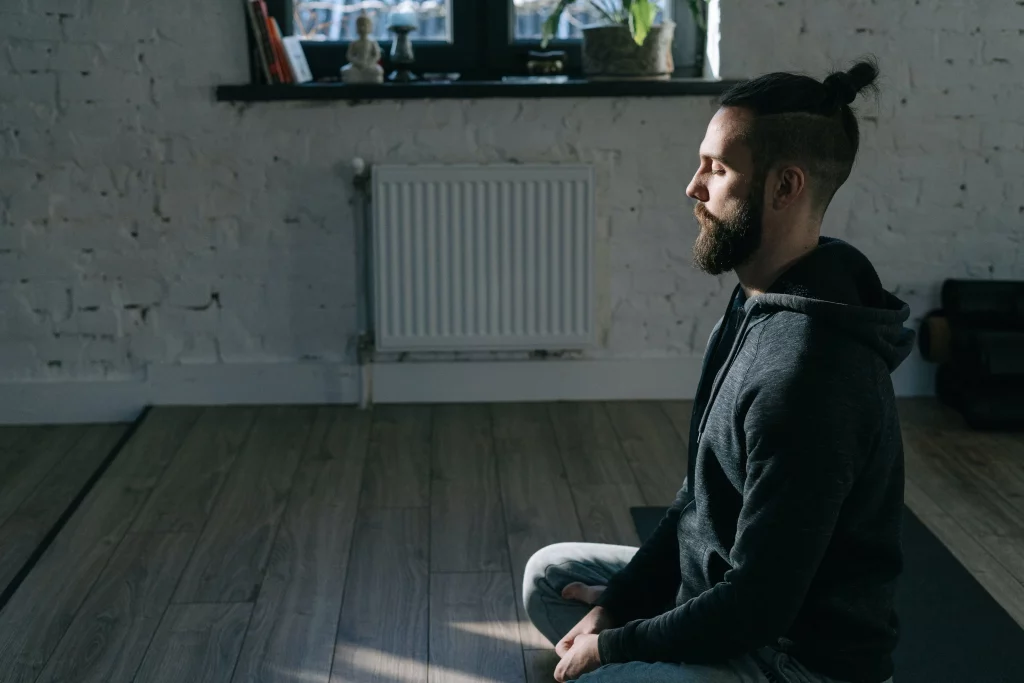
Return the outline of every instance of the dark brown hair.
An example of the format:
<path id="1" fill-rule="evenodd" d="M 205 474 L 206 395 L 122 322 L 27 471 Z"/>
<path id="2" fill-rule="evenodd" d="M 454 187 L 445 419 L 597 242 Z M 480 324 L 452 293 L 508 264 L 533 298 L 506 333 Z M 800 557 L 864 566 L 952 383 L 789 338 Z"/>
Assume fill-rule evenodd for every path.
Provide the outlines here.
<path id="1" fill-rule="evenodd" d="M 860 92 L 867 88 L 877 93 L 878 66 L 874 58 L 865 58 L 846 71 L 832 72 L 822 82 L 805 75 L 782 72 L 770 73 L 732 87 L 720 99 L 721 106 L 746 108 L 754 114 L 754 122 L 745 137 L 753 152 L 756 179 L 762 182 L 769 170 L 779 163 L 795 163 L 804 167 L 810 178 L 810 187 L 822 214 L 838 189 L 849 177 L 859 147 L 860 135 L 856 116 L 850 106 Z"/>

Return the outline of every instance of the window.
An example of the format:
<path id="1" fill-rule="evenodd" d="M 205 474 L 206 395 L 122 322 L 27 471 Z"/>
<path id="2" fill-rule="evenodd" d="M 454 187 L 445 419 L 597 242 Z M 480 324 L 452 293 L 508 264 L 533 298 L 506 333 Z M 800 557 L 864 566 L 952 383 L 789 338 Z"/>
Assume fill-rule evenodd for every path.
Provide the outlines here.
<path id="1" fill-rule="evenodd" d="M 356 19 L 363 12 L 372 20 L 374 28 L 373 37 L 379 41 L 390 39 L 387 29 L 388 24 L 400 22 L 418 27 L 417 36 L 418 41 L 449 42 L 451 38 L 450 24 L 451 0 L 356 0 L 352 2 L 340 2 L 336 0 L 293 0 L 292 6 L 293 20 L 292 33 L 311 41 L 348 41 L 357 38 Z"/>
<path id="2" fill-rule="evenodd" d="M 540 41 L 542 34 L 542 27 L 550 13 L 558 5 L 558 0 L 512 0 L 514 25 L 511 33 L 516 41 Z M 582 36 L 582 28 L 601 21 L 601 17 L 588 0 L 577 0 L 568 6 L 560 19 L 556 39 L 569 40 L 580 40 Z M 672 13 L 665 11 L 665 0 L 659 0 L 660 9 L 655 21 L 659 22 Z"/>
<path id="3" fill-rule="evenodd" d="M 459 73 L 463 80 L 485 80 L 526 73 L 527 52 L 540 49 L 541 27 L 558 0 L 267 0 L 270 13 L 277 19 L 285 34 L 302 36 L 304 49 L 314 77 L 318 79 L 336 77 L 341 66 L 346 63 L 347 43 L 356 37 L 355 19 L 363 11 L 373 19 L 373 35 L 387 56 L 393 39 L 386 26 L 399 18 L 418 27 L 412 34 L 417 72 Z M 684 75 L 696 75 L 700 72 L 703 39 L 689 8 L 690 0 L 660 0 L 659 20 L 671 17 L 676 23 L 674 57 L 677 70 Z M 567 73 L 577 76 L 581 71 L 581 40 L 583 27 L 601 21 L 588 0 L 576 0 L 563 15 L 555 37 L 548 45 L 549 50 L 564 50 L 568 55 Z"/>

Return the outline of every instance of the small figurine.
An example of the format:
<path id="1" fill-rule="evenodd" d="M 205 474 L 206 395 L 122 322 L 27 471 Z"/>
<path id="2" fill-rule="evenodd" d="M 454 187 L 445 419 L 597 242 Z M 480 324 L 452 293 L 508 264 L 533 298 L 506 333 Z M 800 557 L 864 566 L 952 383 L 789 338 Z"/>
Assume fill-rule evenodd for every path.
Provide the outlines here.
<path id="1" fill-rule="evenodd" d="M 341 68 L 341 78 L 343 82 L 352 84 L 361 83 L 383 83 L 384 70 L 378 62 L 381 58 L 381 51 L 377 42 L 368 37 L 372 29 L 372 23 L 368 16 L 361 14 L 356 20 L 356 29 L 359 36 L 357 40 L 350 42 L 346 55 L 349 63 Z"/>

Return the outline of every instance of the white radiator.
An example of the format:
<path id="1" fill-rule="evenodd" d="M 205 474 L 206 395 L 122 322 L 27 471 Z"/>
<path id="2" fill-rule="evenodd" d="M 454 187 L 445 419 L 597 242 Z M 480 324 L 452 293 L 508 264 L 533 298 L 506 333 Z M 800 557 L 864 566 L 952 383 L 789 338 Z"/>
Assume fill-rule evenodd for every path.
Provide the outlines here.
<path id="1" fill-rule="evenodd" d="M 372 187 L 374 303 L 377 350 L 386 351 L 551 350 L 586 348 L 595 341 L 594 288 L 594 184 L 592 167 L 545 165 L 485 165 L 391 166 L 374 166 Z"/>

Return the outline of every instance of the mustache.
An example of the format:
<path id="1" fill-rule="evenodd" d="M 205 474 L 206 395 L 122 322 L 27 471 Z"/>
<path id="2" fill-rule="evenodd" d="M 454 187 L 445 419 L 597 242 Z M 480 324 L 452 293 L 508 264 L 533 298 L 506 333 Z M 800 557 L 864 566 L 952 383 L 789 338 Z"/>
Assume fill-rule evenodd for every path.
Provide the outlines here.
<path id="1" fill-rule="evenodd" d="M 715 223 L 716 225 L 719 221 L 719 219 L 707 209 L 703 202 L 697 202 L 695 203 L 693 211 L 696 217 L 703 222 Z"/>

